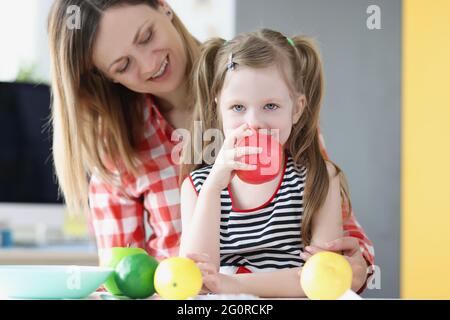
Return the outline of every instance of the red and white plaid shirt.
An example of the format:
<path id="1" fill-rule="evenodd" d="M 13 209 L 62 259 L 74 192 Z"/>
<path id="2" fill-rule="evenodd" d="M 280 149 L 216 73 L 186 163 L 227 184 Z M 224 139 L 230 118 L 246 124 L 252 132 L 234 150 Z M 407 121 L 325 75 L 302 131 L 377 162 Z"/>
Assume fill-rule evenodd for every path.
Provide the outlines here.
<path id="1" fill-rule="evenodd" d="M 159 259 L 178 255 L 181 228 L 179 167 L 172 160 L 172 151 L 179 142 L 171 139 L 174 130 L 161 114 L 147 95 L 144 113 L 145 121 L 144 136 L 139 147 L 141 164 L 138 169 L 139 173 L 138 177 L 128 174 L 119 175 L 119 186 L 111 186 L 94 174 L 91 177 L 89 189 L 89 202 L 91 210 L 91 222 L 95 235 L 100 256 L 103 249 L 114 247 L 124 247 L 128 246 L 144 248 L 149 254 Z M 361 250 L 365 258 L 371 266 L 374 262 L 374 250 L 371 242 L 366 236 L 363 230 L 351 212 L 350 218 L 345 220 L 344 229 L 346 235 L 357 238 L 360 244 Z M 348 202 L 344 202 L 342 206 L 344 215 L 348 214 Z M 323 149 L 325 157 L 327 152 Z"/>
<path id="2" fill-rule="evenodd" d="M 178 255 L 181 226 L 180 202 L 179 167 L 172 161 L 171 152 L 178 143 L 170 138 L 174 130 L 161 114 L 147 95 L 143 113 L 145 123 L 143 135 L 138 147 L 141 164 L 138 168 L 139 175 L 135 178 L 132 174 L 122 173 L 118 175 L 118 185 L 114 186 L 104 181 L 99 176 L 92 174 L 89 187 L 89 203 L 91 211 L 91 225 L 95 234 L 100 259 L 102 256 L 102 250 L 113 247 L 138 247 L 143 248 L 151 255 L 160 260 L 167 257 Z"/>

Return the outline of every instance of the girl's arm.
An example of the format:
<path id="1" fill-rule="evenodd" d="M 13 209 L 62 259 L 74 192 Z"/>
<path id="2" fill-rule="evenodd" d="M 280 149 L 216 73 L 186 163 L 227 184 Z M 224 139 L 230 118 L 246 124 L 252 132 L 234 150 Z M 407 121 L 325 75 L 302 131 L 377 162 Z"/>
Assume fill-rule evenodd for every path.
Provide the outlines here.
<path id="1" fill-rule="evenodd" d="M 253 134 L 248 128 L 248 124 L 244 124 L 233 130 L 226 138 L 212 168 L 201 189 L 198 198 L 189 177 L 184 180 L 181 191 L 182 238 L 180 252 L 181 255 L 186 255 L 190 253 L 202 253 L 208 255 L 217 271 L 220 267 L 220 220 L 221 206 L 220 195 L 222 190 L 229 184 L 234 170 L 252 170 L 257 169 L 255 165 L 246 164 L 236 160 L 245 155 L 256 154 L 261 153 L 262 149 L 254 147 L 236 147 L 237 143 L 242 139 Z"/>
<path id="2" fill-rule="evenodd" d="M 180 256 L 185 256 L 190 253 L 204 253 L 211 257 L 211 261 L 217 270 L 219 270 L 220 264 L 220 242 L 219 238 L 220 222 L 220 196 L 221 190 L 208 182 L 207 178 L 198 196 L 198 197 L 188 176 L 184 181 L 181 188 L 181 205 L 182 231 L 180 250 Z"/>
<path id="3" fill-rule="evenodd" d="M 249 294 L 261 297 L 283 298 L 294 297 L 306 297 L 300 284 L 300 278 L 301 268 L 299 267 L 267 272 L 236 274 L 226 274 L 220 273 L 213 265 L 208 255 L 204 254 L 188 254 L 187 256 L 196 262 L 202 273 L 204 287 L 207 291 L 218 294 Z"/>
<path id="4" fill-rule="evenodd" d="M 333 164 L 327 162 L 327 168 L 329 176 L 329 186 L 327 196 L 322 206 L 318 211 L 314 213 L 312 220 L 312 226 L 311 233 L 312 237 L 311 242 L 311 246 L 325 247 L 325 244 L 336 239 L 343 237 L 343 224 L 341 208 L 340 181 Z"/>
<path id="5" fill-rule="evenodd" d="M 219 294 L 250 294 L 261 297 L 281 298 L 302 297 L 306 297 L 300 284 L 300 277 L 301 269 L 300 267 L 267 272 L 234 274 L 233 275 L 220 273 L 213 265 L 208 255 L 204 254 L 188 254 L 188 257 L 196 262 L 202 272 L 203 282 L 203 286 L 206 291 Z"/>
<path id="6" fill-rule="evenodd" d="M 224 275 L 222 290 L 222 293 L 227 293 L 234 294 L 238 293 L 255 295 L 255 296 L 267 298 L 282 298 L 305 297 L 305 294 L 300 284 L 300 278 L 301 268 L 299 267 L 268 272 L 250 273 L 230 275 Z"/>

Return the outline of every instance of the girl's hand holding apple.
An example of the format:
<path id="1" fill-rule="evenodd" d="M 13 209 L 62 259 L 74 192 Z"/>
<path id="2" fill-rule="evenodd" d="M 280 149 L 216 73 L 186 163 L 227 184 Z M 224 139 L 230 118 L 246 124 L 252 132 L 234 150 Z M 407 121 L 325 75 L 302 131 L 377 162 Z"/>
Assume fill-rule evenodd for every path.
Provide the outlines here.
<path id="1" fill-rule="evenodd" d="M 257 169 L 257 166 L 252 164 L 247 164 L 238 160 L 236 160 L 246 155 L 260 154 L 263 148 L 255 147 L 243 147 L 238 146 L 239 142 L 244 138 L 253 135 L 253 131 L 249 129 L 248 124 L 244 124 L 230 132 L 230 133 L 225 139 L 222 147 L 218 154 L 210 174 L 207 179 L 206 182 L 209 186 L 217 188 L 219 191 L 227 187 L 233 176 L 233 171 L 237 170 L 248 171 Z"/>

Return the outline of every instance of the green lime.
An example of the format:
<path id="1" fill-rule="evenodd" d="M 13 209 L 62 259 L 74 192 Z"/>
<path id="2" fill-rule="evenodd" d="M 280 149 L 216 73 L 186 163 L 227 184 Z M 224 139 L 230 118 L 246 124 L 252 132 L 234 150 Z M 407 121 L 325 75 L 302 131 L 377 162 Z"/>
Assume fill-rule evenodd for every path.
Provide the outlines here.
<path id="1" fill-rule="evenodd" d="M 154 282 L 154 274 L 158 264 L 157 260 L 151 256 L 146 254 L 137 254 L 124 257 L 115 268 L 115 274 L 114 278 L 118 288 L 125 296 L 136 299 L 141 299 L 149 297 L 155 293 Z"/>
<path id="2" fill-rule="evenodd" d="M 100 265 L 108 267 L 115 268 L 118 264 L 125 256 L 137 254 L 148 254 L 145 250 L 141 248 L 127 247 L 115 247 L 104 250 L 100 260 Z M 107 280 L 104 285 L 107 291 L 115 295 L 123 295 L 117 287 L 114 277 L 114 272 Z"/>

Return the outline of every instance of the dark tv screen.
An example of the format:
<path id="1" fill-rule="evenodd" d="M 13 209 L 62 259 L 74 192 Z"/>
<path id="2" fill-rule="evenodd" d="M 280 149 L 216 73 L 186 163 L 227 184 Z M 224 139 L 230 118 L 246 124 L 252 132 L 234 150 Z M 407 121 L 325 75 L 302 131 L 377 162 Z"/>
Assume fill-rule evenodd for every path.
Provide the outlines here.
<path id="1" fill-rule="evenodd" d="M 60 203 L 56 180 L 54 173 L 51 151 L 51 129 L 48 125 L 50 117 L 50 88 L 46 85 L 40 84 L 10 83 L 0 82 L 0 202 L 15 203 Z"/>

